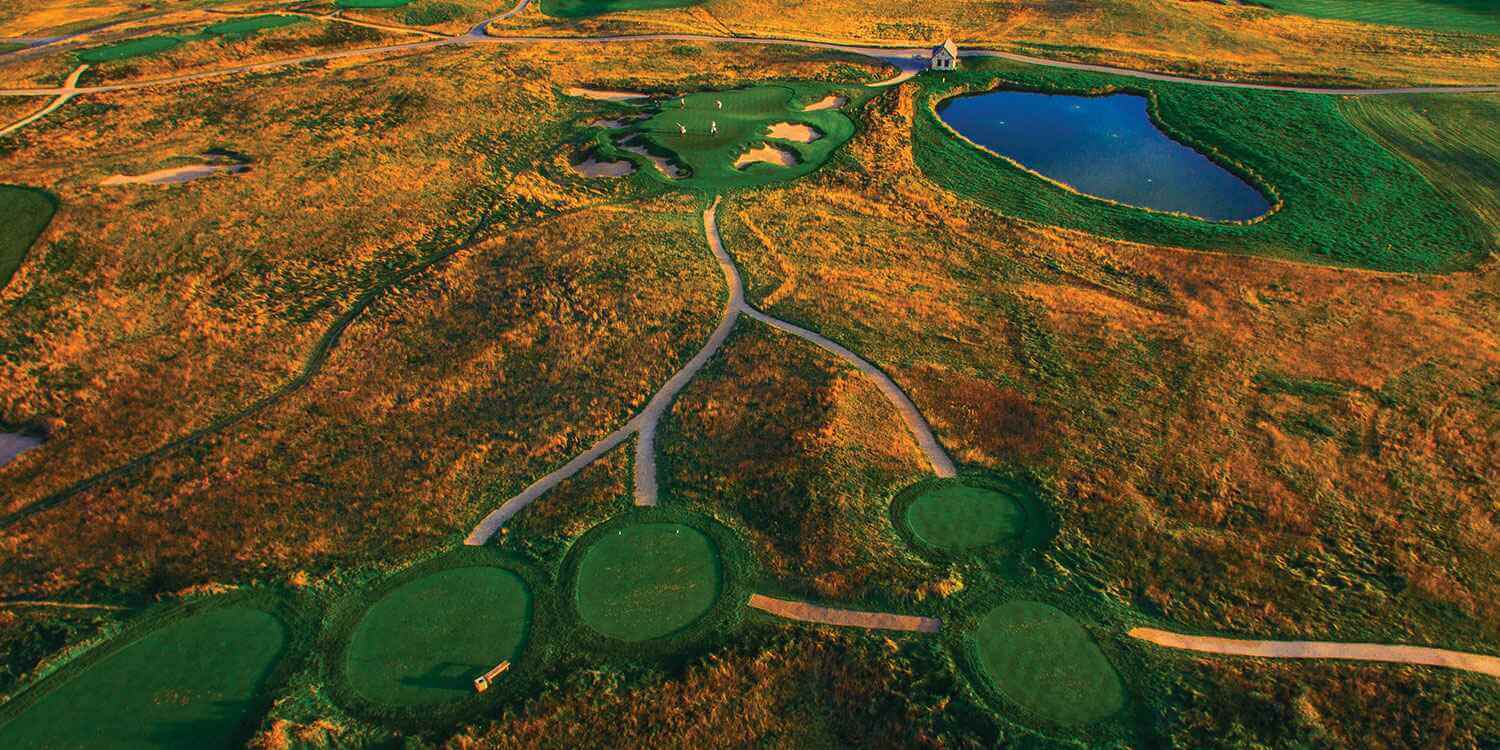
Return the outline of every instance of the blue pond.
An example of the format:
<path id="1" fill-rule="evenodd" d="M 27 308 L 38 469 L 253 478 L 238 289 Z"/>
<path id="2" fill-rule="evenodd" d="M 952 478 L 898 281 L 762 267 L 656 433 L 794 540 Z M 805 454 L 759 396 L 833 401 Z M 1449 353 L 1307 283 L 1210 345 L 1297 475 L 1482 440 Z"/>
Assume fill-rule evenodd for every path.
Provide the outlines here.
<path id="1" fill-rule="evenodd" d="M 1248 220 L 1262 215 L 1271 209 L 1268 201 L 1255 187 L 1197 151 L 1167 136 L 1150 121 L 1147 98 L 1135 95 L 1079 96 L 1003 91 L 951 98 L 940 104 L 937 111 L 944 122 L 969 139 L 1054 180 L 1068 184 L 1080 192 L 1134 206 L 1182 213 L 1213 221 Z"/>

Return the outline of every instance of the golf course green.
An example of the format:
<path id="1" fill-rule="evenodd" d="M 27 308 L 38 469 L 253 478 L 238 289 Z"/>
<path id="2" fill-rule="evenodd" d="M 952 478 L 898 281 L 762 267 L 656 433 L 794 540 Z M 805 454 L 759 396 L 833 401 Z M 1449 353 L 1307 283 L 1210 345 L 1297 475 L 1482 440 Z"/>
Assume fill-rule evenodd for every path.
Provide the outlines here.
<path id="1" fill-rule="evenodd" d="M 278 28 L 303 23 L 306 19 L 296 16 L 273 14 L 264 14 L 242 18 L 238 18 L 214 24 L 203 29 L 204 33 L 216 36 L 233 37 L 247 36 L 263 30 Z"/>
<path id="2" fill-rule="evenodd" d="M 367 609 L 353 630 L 344 653 L 343 672 L 350 686 L 365 699 L 386 706 L 410 706 L 440 703 L 473 695 L 472 680 L 503 661 L 516 661 L 526 644 L 532 617 L 532 593 L 519 575 L 504 568 L 483 565 L 445 569 L 404 583 L 385 594 Z"/>
<path id="3" fill-rule="evenodd" d="M 337 0 L 336 5 L 341 8 L 362 9 L 379 9 L 400 7 L 408 4 L 413 0 Z"/>
<path id="4" fill-rule="evenodd" d="M 21 265 L 27 252 L 50 222 L 56 210 L 56 202 L 49 194 L 38 190 L 15 186 L 0 185 L 0 289 L 4 289 Z"/>
<path id="5" fill-rule="evenodd" d="M 716 193 L 800 177 L 814 171 L 854 134 L 853 122 L 837 108 L 803 112 L 802 103 L 816 101 L 836 90 L 826 85 L 800 84 L 766 85 L 728 91 L 694 93 L 653 103 L 646 119 L 600 133 L 595 139 L 595 150 L 610 160 L 629 159 L 635 162 L 642 173 L 684 189 Z M 786 165 L 758 162 L 736 166 L 736 160 L 748 152 L 768 145 L 794 162 Z M 675 177 L 663 173 L 645 155 L 622 148 L 622 143 L 667 158 L 687 174 Z M 811 138 L 805 142 L 771 133 L 778 124 Z"/>
<path id="6" fill-rule="evenodd" d="M 82 62 L 94 64 L 110 62 L 155 54 L 173 49 L 188 41 L 189 37 L 166 35 L 156 35 L 133 39 L 117 43 L 86 49 L 77 53 L 77 58 Z"/>
<path id="7" fill-rule="evenodd" d="M 654 10 L 687 7 L 697 4 L 703 0 L 540 0 L 540 8 L 544 14 L 561 18 L 581 18 L 613 12 L 636 10 Z"/>
<path id="8" fill-rule="evenodd" d="M 47 691 L 16 717 L 0 726 L 0 748 L 183 748 L 227 747 L 241 740 L 262 688 L 287 646 L 288 630 L 278 617 L 249 605 L 230 605 L 186 617 L 150 631 L 87 666 L 57 674 L 32 689 Z"/>
<path id="9" fill-rule="evenodd" d="M 926 545 L 946 551 L 963 551 L 1018 540 L 1023 537 L 1027 521 L 1023 507 L 1016 499 L 996 489 L 960 484 L 944 484 L 922 492 L 905 507 L 904 520 L 913 536 Z"/>
<path id="10" fill-rule="evenodd" d="M 971 637 L 977 664 L 989 684 L 1007 700 L 1049 723 L 1071 726 L 1089 723 L 1113 715 L 1125 705 L 1125 693 L 1120 678 L 1112 665 L 1076 620 L 1050 605 L 1032 601 L 1010 601 L 995 607 L 977 623 Z"/>
<path id="11" fill-rule="evenodd" d="M 678 523 L 643 523 L 626 526 L 603 535 L 585 549 L 578 565 L 575 598 L 578 615 L 587 626 L 605 636 L 629 642 L 639 642 L 670 635 L 698 621 L 712 608 L 723 587 L 723 566 L 716 546 L 703 532 Z"/>

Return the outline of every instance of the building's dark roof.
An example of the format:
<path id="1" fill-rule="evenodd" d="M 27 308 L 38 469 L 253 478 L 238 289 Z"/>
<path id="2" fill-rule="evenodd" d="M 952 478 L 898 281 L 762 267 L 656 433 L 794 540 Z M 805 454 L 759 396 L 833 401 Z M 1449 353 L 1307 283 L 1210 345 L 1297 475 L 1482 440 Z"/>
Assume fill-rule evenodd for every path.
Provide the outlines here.
<path id="1" fill-rule="evenodd" d="M 945 52 L 954 59 L 958 59 L 958 48 L 950 37 L 932 50 L 934 56 L 940 51 Z"/>

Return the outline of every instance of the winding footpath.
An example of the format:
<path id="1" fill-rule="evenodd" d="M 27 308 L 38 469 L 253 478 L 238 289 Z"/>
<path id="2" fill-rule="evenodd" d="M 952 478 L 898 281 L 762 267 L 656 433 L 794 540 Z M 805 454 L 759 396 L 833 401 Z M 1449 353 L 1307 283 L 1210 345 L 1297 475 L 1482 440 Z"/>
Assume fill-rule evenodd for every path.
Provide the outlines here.
<path id="1" fill-rule="evenodd" d="M 639 506 L 654 506 L 658 503 L 659 485 L 657 477 L 655 441 L 658 424 L 676 398 L 722 346 L 742 314 L 808 341 L 847 361 L 871 379 L 896 409 L 939 477 L 955 477 L 957 469 L 912 401 L 888 375 L 850 350 L 821 335 L 763 313 L 746 302 L 742 280 L 735 263 L 724 248 L 717 221 L 718 197 L 702 212 L 705 239 L 723 273 L 728 297 L 719 323 L 703 347 L 658 390 L 639 414 L 557 469 L 545 475 L 486 515 L 469 533 L 464 543 L 473 547 L 487 543 L 514 516 L 551 489 L 593 463 L 635 434 L 638 438 L 634 463 L 634 503 Z"/>
<path id="2" fill-rule="evenodd" d="M 924 633 L 937 633 L 942 625 L 939 619 L 925 617 L 833 608 L 798 601 L 775 598 L 753 593 L 747 602 L 748 606 L 785 619 L 836 626 Z"/>
<path id="3" fill-rule="evenodd" d="M 1329 659 L 1397 663 L 1441 667 L 1483 674 L 1500 678 L 1500 657 L 1459 651 L 1418 646 L 1306 641 L 1268 641 L 1191 635 L 1150 628 L 1135 628 L 1127 632 L 1130 637 L 1169 648 L 1212 654 L 1281 659 Z"/>
<path id="4" fill-rule="evenodd" d="M 53 101 L 43 107 L 0 130 L 0 137 L 14 133 L 58 109 L 80 93 L 77 87 L 77 83 L 82 75 L 88 68 L 89 64 L 82 64 L 73 70 L 66 79 L 63 87 Z"/>

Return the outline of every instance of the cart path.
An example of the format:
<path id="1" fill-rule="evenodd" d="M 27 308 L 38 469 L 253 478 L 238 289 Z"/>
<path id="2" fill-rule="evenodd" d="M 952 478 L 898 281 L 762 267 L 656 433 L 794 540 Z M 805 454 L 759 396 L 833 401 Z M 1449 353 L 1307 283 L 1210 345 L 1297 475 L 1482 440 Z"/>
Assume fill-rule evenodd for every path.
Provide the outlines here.
<path id="1" fill-rule="evenodd" d="M 42 118 L 61 107 L 78 94 L 77 83 L 82 74 L 88 69 L 89 64 L 81 64 L 71 72 L 67 78 L 61 91 L 52 102 L 0 130 L 0 138 L 13 133 Z"/>
<path id="2" fill-rule="evenodd" d="M 126 611 L 131 608 L 119 605 L 63 602 L 43 600 L 9 600 L 0 602 L 0 607 L 43 607 L 67 609 Z"/>
<path id="3" fill-rule="evenodd" d="M 1331 659 L 1398 663 L 1442 667 L 1478 673 L 1500 678 L 1500 657 L 1459 651 L 1418 646 L 1306 641 L 1274 641 L 1239 639 L 1183 634 L 1151 628 L 1132 628 L 1127 634 L 1131 637 L 1169 648 L 1213 654 L 1285 659 Z"/>
<path id="4" fill-rule="evenodd" d="M 464 35 L 413 42 L 312 54 L 148 80 L 78 88 L 74 92 L 80 94 L 130 90 L 206 80 L 235 74 L 264 71 L 293 65 L 363 56 L 376 56 L 423 52 L 448 46 L 464 46 L 484 44 L 597 44 L 666 41 L 680 41 L 731 44 L 782 45 L 843 52 L 889 62 L 906 72 L 926 54 L 926 48 L 865 46 L 776 37 L 742 37 L 681 33 L 650 33 L 586 37 L 521 35 L 498 37 L 483 34 L 488 21 Z M 996 50 L 968 49 L 961 52 L 962 57 L 995 57 L 1035 65 L 1088 71 L 1135 78 L 1214 87 L 1251 89 L 1348 96 L 1442 93 L 1500 93 L 1500 84 L 1379 88 L 1347 88 L 1303 87 L 1203 79 L 1107 66 L 1045 59 Z M 66 88 L 34 88 L 0 89 L 0 95 L 23 96 L 55 96 L 67 92 Z M 512 13 L 525 6 L 523 1 Z"/>
<path id="5" fill-rule="evenodd" d="M 837 626 L 928 633 L 938 633 L 941 626 L 940 620 L 934 618 L 834 608 L 803 602 L 770 597 L 759 594 L 752 594 L 747 602 L 748 606 L 786 619 Z"/>

